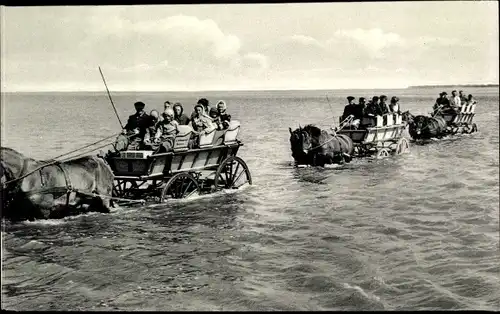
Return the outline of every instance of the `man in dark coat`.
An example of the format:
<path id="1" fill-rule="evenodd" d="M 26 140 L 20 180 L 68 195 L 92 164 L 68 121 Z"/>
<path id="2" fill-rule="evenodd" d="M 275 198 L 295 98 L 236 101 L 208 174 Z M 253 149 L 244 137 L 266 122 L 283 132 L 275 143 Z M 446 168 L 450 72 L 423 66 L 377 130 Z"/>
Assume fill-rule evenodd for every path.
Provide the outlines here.
<path id="1" fill-rule="evenodd" d="M 359 103 L 357 104 L 353 110 L 352 114 L 354 115 L 354 119 L 358 119 L 360 120 L 363 118 L 366 107 L 365 100 L 364 96 L 359 98 Z"/>
<path id="2" fill-rule="evenodd" d="M 373 96 L 371 101 L 370 101 L 366 107 L 365 111 L 365 115 L 372 116 L 374 116 L 378 114 L 379 98 L 378 96 Z"/>
<path id="3" fill-rule="evenodd" d="M 345 106 L 343 114 L 341 120 L 343 121 L 349 117 L 350 115 L 354 115 L 354 114 L 356 111 L 356 104 L 352 101 L 356 98 L 352 96 L 347 96 L 348 104 Z"/>
<path id="4" fill-rule="evenodd" d="M 143 102 L 136 102 L 134 105 L 136 112 L 135 114 L 129 116 L 128 120 L 121 135 L 119 136 L 115 145 L 115 149 L 119 151 L 127 149 L 132 150 L 138 150 L 140 145 L 143 140 L 146 133 L 148 127 L 150 126 L 151 120 L 150 116 L 144 111 L 145 105 Z"/>

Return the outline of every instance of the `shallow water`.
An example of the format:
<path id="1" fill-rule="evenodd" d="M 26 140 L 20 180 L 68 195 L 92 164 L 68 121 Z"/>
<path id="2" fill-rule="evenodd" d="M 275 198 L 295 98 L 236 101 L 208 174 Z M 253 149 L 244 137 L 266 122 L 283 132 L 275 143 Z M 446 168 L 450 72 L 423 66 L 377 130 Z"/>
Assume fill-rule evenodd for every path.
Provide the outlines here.
<path id="1" fill-rule="evenodd" d="M 479 102 L 475 119 L 479 133 L 434 141 L 426 145 L 412 145 L 410 154 L 382 160 L 356 160 L 346 166 L 330 169 L 292 168 L 287 128 L 312 123 L 327 125 L 332 114 L 341 115 L 345 95 L 370 96 L 381 91 L 335 91 L 328 104 L 323 91 L 286 92 L 206 93 L 211 102 L 226 99 L 232 116 L 242 122 L 241 138 L 245 144 L 237 154 L 246 161 L 252 173 L 254 185 L 233 193 L 221 193 L 166 205 L 116 209 L 112 214 L 92 214 L 58 220 L 4 224 L 2 232 L 2 308 L 25 310 L 349 310 L 500 309 L 499 218 L 499 120 L 498 89 L 477 89 L 465 92 L 475 94 Z M 105 93 L 54 94 L 7 94 L 2 96 L 2 144 L 39 159 L 50 158 L 118 131 L 118 125 Z M 160 109 L 165 99 L 181 101 L 189 110 L 200 95 L 182 93 L 122 94 L 112 94 L 123 121 L 131 112 L 133 101 L 142 100 L 148 107 Z M 384 91 L 400 97 L 402 109 L 425 115 L 437 95 L 426 90 Z"/>

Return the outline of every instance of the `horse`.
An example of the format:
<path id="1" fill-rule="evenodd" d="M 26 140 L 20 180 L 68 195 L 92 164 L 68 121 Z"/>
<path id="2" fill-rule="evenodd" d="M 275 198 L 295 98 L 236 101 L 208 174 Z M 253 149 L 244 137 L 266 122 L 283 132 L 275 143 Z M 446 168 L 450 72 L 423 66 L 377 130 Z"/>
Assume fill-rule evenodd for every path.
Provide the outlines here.
<path id="1" fill-rule="evenodd" d="M 409 124 L 409 133 L 413 139 L 421 139 L 440 138 L 446 133 L 447 129 L 447 125 L 445 120 L 441 116 L 437 116 L 431 117 L 420 115 L 416 115 Z"/>
<path id="2" fill-rule="evenodd" d="M 312 125 L 308 125 L 303 128 L 299 126 L 299 128 L 293 131 L 289 127 L 292 156 L 297 164 L 305 164 L 315 166 L 320 166 L 324 167 L 325 164 L 339 164 L 351 161 L 354 150 L 354 145 L 351 138 L 342 134 L 331 134 Z"/>
<path id="3" fill-rule="evenodd" d="M 2 217 L 13 221 L 43 219 L 56 219 L 88 212 L 95 212 L 108 213 L 113 206 L 111 198 L 114 176 L 110 168 L 104 160 L 95 156 L 86 156 L 64 161 L 49 161 L 37 160 L 27 157 L 13 149 L 5 147 L 0 147 L 1 157 L 0 165 L 2 205 Z M 101 196 L 110 196 L 105 199 Z"/>
<path id="4" fill-rule="evenodd" d="M 401 113 L 402 119 L 402 121 L 404 121 L 408 124 L 410 124 L 414 122 L 414 120 L 415 116 L 412 115 L 409 110 L 406 111 Z"/>

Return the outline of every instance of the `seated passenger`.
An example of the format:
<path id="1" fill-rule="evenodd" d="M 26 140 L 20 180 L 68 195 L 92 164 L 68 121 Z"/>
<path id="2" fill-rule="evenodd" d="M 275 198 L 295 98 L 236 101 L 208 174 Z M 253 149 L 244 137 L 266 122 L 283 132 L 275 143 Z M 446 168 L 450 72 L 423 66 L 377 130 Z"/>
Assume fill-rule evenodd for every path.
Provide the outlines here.
<path id="1" fill-rule="evenodd" d="M 467 105 L 477 104 L 477 102 L 474 98 L 473 100 L 473 97 L 470 93 L 467 98 Z"/>
<path id="2" fill-rule="evenodd" d="M 227 114 L 226 109 L 227 107 L 225 102 L 221 100 L 217 103 L 216 109 L 214 113 L 215 118 L 211 118 L 214 120 L 212 120 L 217 126 L 218 130 L 224 130 L 228 128 L 229 127 L 229 123 L 231 120 L 231 115 Z"/>
<path id="3" fill-rule="evenodd" d="M 364 97 L 360 97 L 357 105 L 356 106 L 354 112 L 353 110 L 354 119 L 358 119 L 360 120 L 363 118 L 366 108 L 365 98 Z"/>
<path id="4" fill-rule="evenodd" d="M 201 105 L 203 107 L 204 111 L 204 112 L 208 117 L 208 115 L 210 111 L 209 101 L 205 98 L 202 98 L 197 101 L 197 105 Z M 195 110 L 191 115 L 191 120 L 192 120 L 196 113 L 196 109 Z M 196 106 L 194 107 L 196 108 Z"/>
<path id="5" fill-rule="evenodd" d="M 169 107 L 163 114 L 163 120 L 157 124 L 157 128 L 153 143 L 149 144 L 154 148 L 152 149 L 157 149 L 156 153 L 168 152 L 173 150 L 174 141 L 175 137 L 178 132 L 178 122 L 174 120 L 174 111 Z"/>
<path id="6" fill-rule="evenodd" d="M 190 121 L 189 117 L 188 117 L 184 114 L 183 113 L 183 108 L 181 103 L 177 102 L 178 103 L 175 103 L 173 107 L 174 113 L 174 118 L 179 124 L 180 125 L 188 125 Z"/>
<path id="7" fill-rule="evenodd" d="M 399 105 L 399 98 L 395 96 L 394 95 L 391 99 L 391 102 L 389 106 L 390 113 L 394 113 L 399 114 L 401 113 Z"/>
<path id="8" fill-rule="evenodd" d="M 342 121 L 345 121 L 349 116 L 354 115 L 354 113 L 356 110 L 356 104 L 352 101 L 356 98 L 352 96 L 348 96 L 347 99 L 348 100 L 348 104 L 344 107 L 344 111 L 341 118 Z"/>
<path id="9" fill-rule="evenodd" d="M 460 99 L 462 104 L 466 102 L 467 102 L 467 98 L 461 89 L 459 92 L 459 95 L 458 95 Z"/>
<path id="10" fill-rule="evenodd" d="M 449 107 L 450 103 L 448 98 L 447 97 L 447 93 L 443 91 L 439 95 L 440 97 L 436 99 L 436 101 L 433 107 L 434 113 L 434 114 L 440 111 L 444 108 Z"/>
<path id="11" fill-rule="evenodd" d="M 195 133 L 200 134 L 204 133 L 208 133 L 216 128 L 210 117 L 205 114 L 204 107 L 200 104 L 199 104 L 195 106 L 195 111 L 193 117 L 191 121 L 191 124 Z"/>
<path id="12" fill-rule="evenodd" d="M 114 146 L 117 151 L 130 150 L 138 150 L 140 147 L 145 135 L 150 122 L 150 116 L 144 111 L 145 105 L 143 102 L 136 102 L 134 105 L 136 112 L 135 114 L 129 116 L 127 123 L 124 128 L 121 135 L 118 137 Z"/>
<path id="13" fill-rule="evenodd" d="M 377 114 L 382 116 L 389 113 L 390 111 L 388 103 L 387 105 L 387 101 L 388 97 L 385 95 L 381 95 L 379 99 L 380 99 L 380 102 L 378 107 Z"/>
<path id="14" fill-rule="evenodd" d="M 150 145 L 148 144 L 153 137 L 154 139 L 154 137 L 156 133 L 157 124 L 159 121 L 159 114 L 157 110 L 153 109 L 150 113 L 150 121 L 144 137 L 143 148 L 148 150 L 152 149 Z"/>
<path id="15" fill-rule="evenodd" d="M 377 115 L 379 97 L 377 96 L 373 96 L 371 101 L 367 104 L 364 114 L 367 116 L 373 117 L 373 116 Z"/>

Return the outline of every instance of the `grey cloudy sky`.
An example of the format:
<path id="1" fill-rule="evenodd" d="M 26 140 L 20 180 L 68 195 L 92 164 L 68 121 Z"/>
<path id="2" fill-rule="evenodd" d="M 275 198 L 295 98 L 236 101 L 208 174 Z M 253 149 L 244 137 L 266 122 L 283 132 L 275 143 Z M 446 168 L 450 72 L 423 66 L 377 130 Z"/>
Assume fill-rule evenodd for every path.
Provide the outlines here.
<path id="1" fill-rule="evenodd" d="M 102 90 L 103 86 L 98 69 L 100 64 L 111 90 L 160 90 L 291 89 L 384 88 L 423 84 L 499 83 L 498 1 L 466 2 L 419 2 L 264 4 L 178 5 L 55 7 L 2 7 L 2 87 L 3 91 L 26 90 Z"/>

